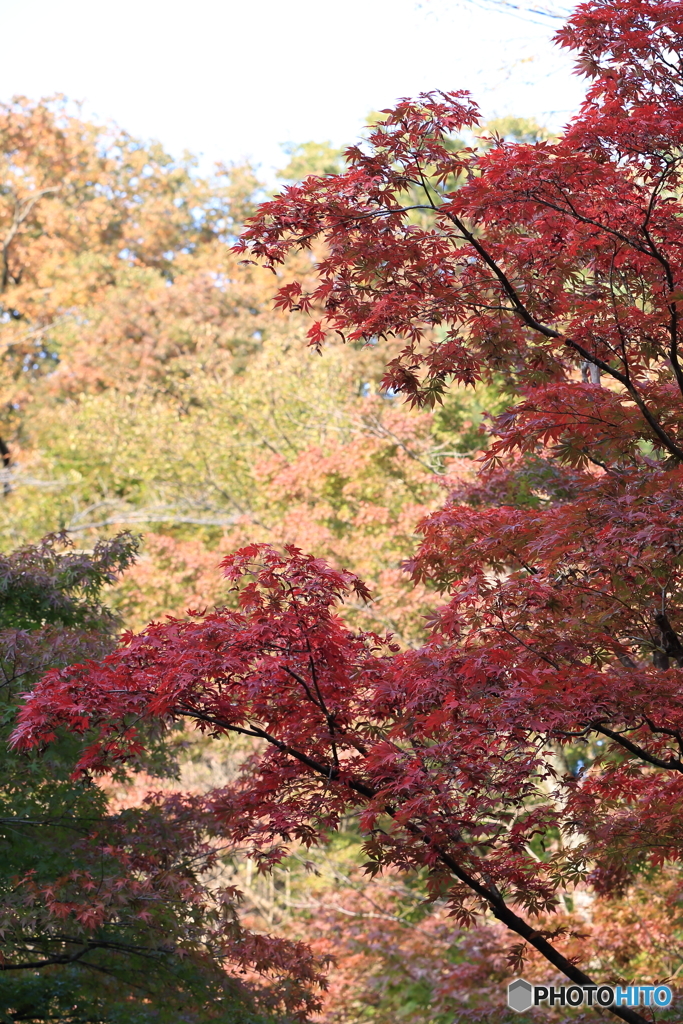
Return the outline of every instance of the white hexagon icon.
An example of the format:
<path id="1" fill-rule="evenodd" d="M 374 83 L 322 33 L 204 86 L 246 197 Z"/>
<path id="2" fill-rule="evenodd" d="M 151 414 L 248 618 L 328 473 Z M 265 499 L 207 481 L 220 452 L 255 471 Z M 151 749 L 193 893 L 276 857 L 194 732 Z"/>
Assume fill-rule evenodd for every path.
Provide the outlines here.
<path id="1" fill-rule="evenodd" d="M 517 1012 L 523 1012 L 531 1008 L 533 1004 L 532 994 L 533 992 L 532 985 L 525 980 L 520 978 L 512 982 L 508 985 L 508 1003 L 509 1007 Z"/>

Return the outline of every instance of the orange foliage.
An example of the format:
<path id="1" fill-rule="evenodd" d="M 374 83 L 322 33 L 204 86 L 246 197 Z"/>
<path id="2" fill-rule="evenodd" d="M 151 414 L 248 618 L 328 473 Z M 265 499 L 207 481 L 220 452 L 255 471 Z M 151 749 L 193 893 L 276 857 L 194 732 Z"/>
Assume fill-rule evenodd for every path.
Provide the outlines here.
<path id="1" fill-rule="evenodd" d="M 254 466 L 254 478 L 260 491 L 258 512 L 238 517 L 234 526 L 226 528 L 216 548 L 209 548 L 196 539 L 177 539 L 168 535 L 147 534 L 145 555 L 131 571 L 121 591 L 126 594 L 123 608 L 129 621 L 143 614 L 181 613 L 188 608 L 204 608 L 230 601 L 229 589 L 216 568 L 221 556 L 247 543 L 267 541 L 280 545 L 291 544 L 324 557 L 337 567 L 350 567 L 371 582 L 372 603 L 347 603 L 346 615 L 369 628 L 388 629 L 408 644 L 423 632 L 425 619 L 436 606 L 437 592 L 410 580 L 401 565 L 414 549 L 416 523 L 437 505 L 447 479 L 431 470 L 426 462 L 431 417 L 410 415 L 395 409 L 381 420 L 368 409 L 365 424 L 359 424 L 357 435 L 348 443 L 333 439 L 324 447 L 310 447 L 289 460 L 279 454 L 264 458 Z M 368 404 L 377 406 L 383 399 L 374 399 Z"/>

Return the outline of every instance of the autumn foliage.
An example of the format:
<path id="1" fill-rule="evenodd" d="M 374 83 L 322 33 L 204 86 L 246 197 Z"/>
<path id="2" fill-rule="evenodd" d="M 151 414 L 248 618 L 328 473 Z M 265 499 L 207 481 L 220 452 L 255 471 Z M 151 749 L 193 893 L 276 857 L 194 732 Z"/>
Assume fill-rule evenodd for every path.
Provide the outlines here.
<path id="1" fill-rule="evenodd" d="M 120 624 L 102 601 L 102 588 L 114 583 L 135 557 L 137 542 L 125 534 L 99 544 L 92 553 L 69 551 L 66 537 L 54 536 L 0 558 L 0 669 L 2 681 L 2 784 L 0 811 L 3 863 L 0 878 L 0 1013 L 9 1019 L 56 1020 L 73 1010 L 95 1014 L 97 1019 L 175 1020 L 180 1013 L 192 1021 L 209 1018 L 218 1010 L 226 1020 L 262 1022 L 265 1013 L 305 1016 L 316 1006 L 322 965 L 302 944 L 250 931 L 239 924 L 240 895 L 233 886 L 215 883 L 215 871 L 220 852 L 214 819 L 200 797 L 163 789 L 169 755 L 148 731 L 146 755 L 141 766 L 149 779 L 142 799 L 123 806 L 88 779 L 71 779 L 79 741 L 62 730 L 43 756 L 17 754 L 7 747 L 20 693 L 25 691 L 50 667 L 105 655 Z M 119 784 L 132 781 L 119 774 Z"/>
<path id="2" fill-rule="evenodd" d="M 239 253 L 278 269 L 293 251 L 313 249 L 314 282 L 284 281 L 276 302 L 284 309 L 312 312 L 310 343 L 320 347 L 330 334 L 368 343 L 399 338 L 402 346 L 388 364 L 384 383 L 418 404 L 437 404 L 452 383 L 503 382 L 511 407 L 493 422 L 479 480 L 458 479 L 452 500 L 420 523 L 422 540 L 409 565 L 413 580 L 444 593 L 421 645 L 402 649 L 390 636 L 357 629 L 344 616 L 344 602 L 371 598 L 360 579 L 298 550 L 250 544 L 224 559 L 223 570 L 233 589 L 229 607 L 150 625 L 103 660 L 50 671 L 27 699 L 14 740 L 22 748 L 50 742 L 60 726 L 88 736 L 79 771 L 107 771 L 142 754 L 145 743 L 137 723 L 191 721 L 207 735 L 240 734 L 254 742 L 236 780 L 205 797 L 206 810 L 224 835 L 267 869 L 282 860 L 291 844 L 319 844 L 351 813 L 360 823 L 369 871 L 426 872 L 429 897 L 444 901 L 457 925 L 468 926 L 482 913 L 504 925 L 512 936 L 511 964 L 540 963 L 579 984 L 590 982 L 600 938 L 583 931 L 571 899 L 590 901 L 597 911 L 661 880 L 662 919 L 677 921 L 682 885 L 674 870 L 683 852 L 683 641 L 681 516 L 683 512 L 683 368 L 680 361 L 683 272 L 680 198 L 683 143 L 683 8 L 673 2 L 595 0 L 580 6 L 557 38 L 589 79 L 586 101 L 560 138 L 528 145 L 500 138 L 491 146 L 476 143 L 478 111 L 465 93 L 432 93 L 400 102 L 371 129 L 366 143 L 347 151 L 344 173 L 307 178 L 262 205 L 241 238 Z M 601 979 L 618 982 L 631 954 L 615 953 Z M 621 950 L 629 913 L 623 912 L 620 937 L 605 924 L 610 949 Z M 612 1013 L 635 1024 L 648 1012 L 613 1006 Z"/>

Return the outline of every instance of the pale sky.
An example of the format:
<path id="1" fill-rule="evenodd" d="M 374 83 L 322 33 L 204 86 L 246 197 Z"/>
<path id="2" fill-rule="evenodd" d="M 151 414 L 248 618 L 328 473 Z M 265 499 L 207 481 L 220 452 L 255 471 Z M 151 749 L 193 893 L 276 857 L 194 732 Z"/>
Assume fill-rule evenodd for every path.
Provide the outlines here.
<path id="1" fill-rule="evenodd" d="M 445 0 L 201 0 L 0 0 L 0 22 L 4 41 L 0 66 L 0 100 L 20 93 L 34 99 L 60 92 L 83 104 L 83 114 L 104 121 L 112 120 L 137 137 L 158 139 L 176 157 L 187 149 L 201 156 L 201 166 L 252 158 L 267 177 L 286 162 L 279 149 L 280 143 L 330 140 L 336 145 L 354 141 L 369 111 L 387 106 L 397 98 L 433 88 L 470 88 L 488 116 L 532 116 L 552 128 L 560 127 L 580 102 L 584 86 L 571 73 L 571 60 L 549 43 L 553 27 Z"/>

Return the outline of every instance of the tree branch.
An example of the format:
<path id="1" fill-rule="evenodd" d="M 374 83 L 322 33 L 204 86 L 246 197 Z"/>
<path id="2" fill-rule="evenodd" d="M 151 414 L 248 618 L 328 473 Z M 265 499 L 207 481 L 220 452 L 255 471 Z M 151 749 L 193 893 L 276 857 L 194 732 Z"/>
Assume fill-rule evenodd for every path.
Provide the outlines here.
<path id="1" fill-rule="evenodd" d="M 558 951 L 552 944 L 509 908 L 496 888 L 484 885 L 472 876 L 446 851 L 433 841 L 420 825 L 408 821 L 404 826 L 410 833 L 435 851 L 440 861 L 460 881 L 475 893 L 489 908 L 495 917 L 535 948 L 549 962 L 578 985 L 594 986 L 595 982 Z M 324 765 L 302 752 L 290 747 L 258 726 L 254 726 L 249 730 L 189 709 L 176 712 L 186 716 L 209 722 L 223 729 L 262 737 L 283 753 L 292 757 L 308 767 L 328 782 L 337 781 L 369 800 L 375 799 L 379 792 L 364 784 L 349 778 L 342 778 L 339 769 L 332 764 Z M 648 1024 L 640 1014 L 626 1008 L 613 1006 L 609 1008 L 612 1013 L 631 1024 Z M 397 809 L 386 804 L 381 810 L 393 819 L 397 817 Z"/>

